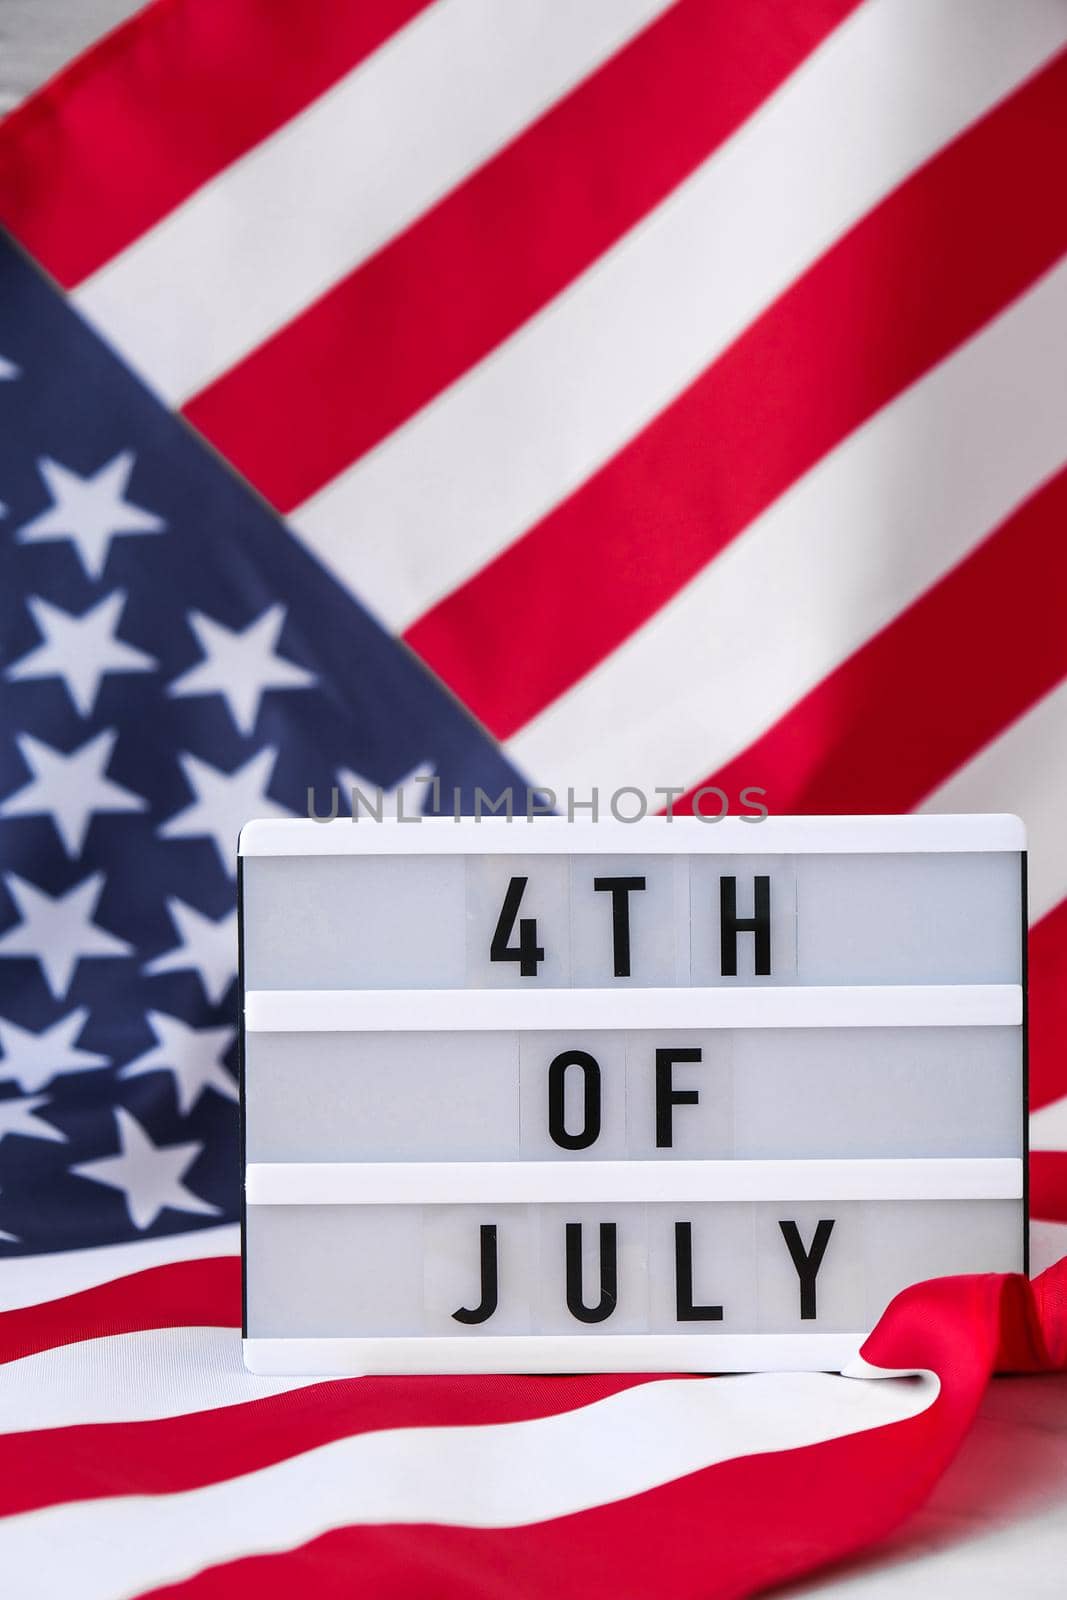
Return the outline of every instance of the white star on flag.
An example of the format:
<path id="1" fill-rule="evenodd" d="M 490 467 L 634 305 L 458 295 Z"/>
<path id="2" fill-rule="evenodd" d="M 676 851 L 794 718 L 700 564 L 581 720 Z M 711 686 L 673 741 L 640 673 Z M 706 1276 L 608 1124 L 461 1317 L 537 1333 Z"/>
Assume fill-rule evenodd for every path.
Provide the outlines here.
<path id="1" fill-rule="evenodd" d="M 20 912 L 21 921 L 0 938 L 0 956 L 31 956 L 38 960 L 54 995 L 61 999 L 69 989 L 77 963 L 84 957 L 123 956 L 132 952 L 131 944 L 91 922 L 92 916 L 105 884 L 105 874 L 97 871 L 62 895 L 52 896 L 13 874 L 5 875 L 4 881 Z"/>
<path id="2" fill-rule="evenodd" d="M 268 798 L 266 794 L 278 753 L 275 747 L 265 747 L 241 767 L 228 774 L 188 753 L 182 753 L 179 758 L 185 775 L 197 798 L 195 802 L 162 824 L 158 832 L 165 838 L 208 836 L 213 839 L 224 867 L 235 879 L 238 835 L 244 823 L 254 818 L 278 817 L 291 815 L 288 809 Z"/>
<path id="3" fill-rule="evenodd" d="M 0 1081 L 11 1079 L 26 1093 L 33 1093 L 61 1075 L 111 1066 L 110 1057 L 77 1047 L 74 1042 L 89 1019 L 88 1007 L 78 1007 L 40 1033 L 34 1033 L 6 1019 L 0 1019 L 0 1048 L 4 1054 L 0 1066 Z"/>
<path id="4" fill-rule="evenodd" d="M 223 695 L 239 731 L 251 736 L 257 719 L 262 696 L 267 690 L 311 687 L 317 680 L 313 673 L 274 652 L 285 621 L 286 608 L 282 604 L 273 605 L 242 630 L 232 630 L 201 612 L 189 612 L 189 622 L 206 656 L 169 685 L 168 694 L 182 697 L 217 693 Z"/>
<path id="5" fill-rule="evenodd" d="M 125 591 L 115 590 L 81 615 L 69 613 L 39 597 L 31 597 L 27 604 L 44 641 L 8 667 L 8 676 L 14 681 L 62 676 L 77 710 L 83 717 L 91 714 L 102 678 L 111 672 L 144 672 L 156 670 L 158 662 L 148 654 L 114 636 L 126 599 Z"/>
<path id="6" fill-rule="evenodd" d="M 140 1230 L 148 1228 L 165 1208 L 207 1215 L 217 1215 L 220 1208 L 202 1199 L 187 1188 L 181 1180 L 203 1150 L 201 1141 L 168 1146 L 156 1146 L 135 1118 L 123 1108 L 115 1108 L 120 1147 L 120 1154 L 72 1166 L 70 1171 L 74 1175 L 121 1190 L 132 1222 Z"/>
<path id="7" fill-rule="evenodd" d="M 232 1043 L 236 1030 L 231 1027 L 192 1028 L 175 1016 L 153 1011 L 146 1018 L 159 1041 L 156 1045 L 121 1069 L 118 1076 L 126 1078 L 157 1070 L 167 1070 L 173 1074 L 179 1113 L 186 1117 L 202 1093 L 209 1088 L 231 1101 L 238 1100 L 237 1083 L 224 1066 L 221 1059 Z"/>
<path id="8" fill-rule="evenodd" d="M 0 804 L 0 814 L 6 816 L 50 814 L 69 856 L 79 856 L 94 812 L 127 812 L 147 809 L 147 800 L 104 776 L 118 737 L 117 729 L 105 730 L 67 755 L 26 733 L 16 736 L 20 752 L 34 778 Z"/>
<path id="9" fill-rule="evenodd" d="M 181 943 L 153 959 L 144 968 L 145 974 L 152 975 L 178 970 L 193 969 L 198 971 L 207 997 L 214 1004 L 219 1004 L 236 976 L 237 968 L 237 915 L 236 908 L 215 921 L 173 896 L 167 900 L 167 909 L 178 932 Z"/>
<path id="10" fill-rule="evenodd" d="M 0 1099 L 0 1140 L 10 1134 L 67 1143 L 67 1136 L 54 1126 L 35 1115 L 37 1110 L 48 1103 L 48 1096 L 39 1096 L 32 1099 Z"/>
<path id="11" fill-rule="evenodd" d="M 424 800 L 435 773 L 434 767 L 423 764 L 412 769 L 389 788 L 382 791 L 382 816 L 390 818 L 402 817 L 411 818 L 422 815 Z M 353 788 L 357 788 L 373 803 L 376 799 L 378 787 L 351 769 L 344 768 L 337 771 L 343 812 L 350 815 Z M 360 802 L 360 815 L 366 815 L 365 806 Z"/>
<path id="12" fill-rule="evenodd" d="M 109 555 L 111 539 L 117 535 L 161 533 L 167 527 L 163 519 L 124 498 L 136 457 L 132 450 L 124 450 L 95 472 L 85 477 L 46 456 L 38 459 L 38 469 L 51 496 L 51 505 L 17 530 L 16 539 L 24 543 L 66 538 L 72 541 L 90 578 L 101 577 Z"/>

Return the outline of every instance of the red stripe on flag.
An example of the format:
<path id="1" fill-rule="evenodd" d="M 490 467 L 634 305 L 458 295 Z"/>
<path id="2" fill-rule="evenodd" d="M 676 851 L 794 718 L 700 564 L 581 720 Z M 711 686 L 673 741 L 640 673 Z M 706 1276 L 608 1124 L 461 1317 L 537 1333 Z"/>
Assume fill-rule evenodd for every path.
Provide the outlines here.
<path id="1" fill-rule="evenodd" d="M 792 286 L 690 389 L 598 474 L 482 571 L 420 618 L 406 633 L 407 640 L 498 738 L 511 735 L 624 641 L 817 460 L 1015 298 L 1067 248 L 1067 209 L 1049 204 L 1047 173 L 1067 160 L 1067 56 L 1066 52 L 903 184 Z"/>
<path id="2" fill-rule="evenodd" d="M 1063 901 L 1031 929 L 1029 944 L 1030 1034 L 1030 1106 L 1034 1111 L 1067 1095 L 1067 901 Z M 1067 1206 L 1067 1172 L 1065 1168 L 1063 1190 Z M 1060 1213 L 1067 1221 L 1067 1208 Z"/>
<path id="3" fill-rule="evenodd" d="M 1067 1223 L 1067 1152 L 1055 1152 L 1035 1151 L 1030 1154 L 1030 1214 L 1036 1220 Z"/>
<path id="4" fill-rule="evenodd" d="M 184 0 L 158 0 L 99 42 L 6 119 L 0 132 L 0 219 L 65 287 L 74 287 L 230 163 L 279 128 L 423 9 L 428 0 L 378 0 L 372 5 L 338 5 L 335 0 L 301 0 L 301 4 L 263 4 L 261 0 L 214 0 L 192 6 Z"/>
<path id="5" fill-rule="evenodd" d="M 945 779 L 1067 675 L 1067 539 L 1067 472 L 1065 468 L 1030 498 L 975 551 L 816 686 L 737 757 L 700 782 L 736 795 L 746 783 L 765 787 L 770 811 L 779 814 L 885 813 L 911 810 Z M 675 810 L 690 811 L 696 784 Z"/>
<path id="6" fill-rule="evenodd" d="M 240 1326 L 241 1317 L 241 1265 L 238 1257 L 221 1257 L 167 1264 L 122 1277 L 55 1300 L 4 1312 L 0 1317 L 0 1361 L 5 1362 L 78 1340 L 170 1326 Z"/>
<path id="7" fill-rule="evenodd" d="M 942 1381 L 937 1401 L 914 1418 L 808 1447 L 747 1456 L 711 1467 L 629 1499 L 528 1527 L 483 1530 L 435 1526 L 350 1527 L 332 1532 L 296 1551 L 226 1563 L 183 1583 L 152 1591 L 159 1600 L 228 1600 L 236 1593 L 255 1593 L 260 1600 L 286 1600 L 294 1593 L 316 1594 L 317 1600 L 349 1600 L 353 1572 L 374 1600 L 408 1600 L 412 1594 L 431 1594 L 443 1600 L 508 1600 L 519 1591 L 528 1600 L 613 1600 L 657 1594 L 692 1600 L 744 1595 L 821 1566 L 879 1540 L 923 1501 L 969 1430 L 995 1365 L 1031 1370 L 1067 1363 L 1066 1262 L 1033 1284 L 993 1275 L 939 1280 L 907 1291 L 894 1302 L 863 1350 L 868 1359 L 885 1367 L 933 1369 Z"/>
<path id="8" fill-rule="evenodd" d="M 232 1478 L 349 1436 L 388 1429 L 502 1424 L 552 1416 L 582 1407 L 651 1380 L 637 1375 L 585 1375 L 565 1377 L 368 1377 L 330 1381 L 276 1397 L 179 1417 L 144 1422 L 91 1425 L 0 1435 L 0 1517 L 57 1503 L 129 1494 L 175 1493 Z"/>
<path id="9" fill-rule="evenodd" d="M 681 181 L 761 103 L 855 4 L 855 0 L 824 0 L 785 10 L 774 0 L 754 0 L 740 9 L 729 0 L 683 0 L 411 227 L 183 408 L 186 416 L 280 510 L 290 510 L 380 441 L 553 297 Z M 353 373 L 373 375 L 353 384 Z"/>
<path id="10" fill-rule="evenodd" d="M 435 1600 L 652 1600 L 720 1600 L 750 1594 L 843 1557 L 883 1538 L 931 1489 L 942 1464 L 939 1452 L 919 1466 L 927 1432 L 911 1421 L 864 1436 L 791 1451 L 745 1457 L 698 1472 L 629 1499 L 533 1525 L 493 1529 L 425 1525 L 356 1526 L 335 1530 L 292 1552 L 249 1558 L 218 1566 L 186 1582 L 151 1591 L 153 1600 L 229 1600 L 245 1594 L 260 1600 L 292 1600 L 293 1595 L 314 1595 L 317 1600 L 352 1600 L 356 1573 L 359 1591 L 380 1600 L 433 1596 Z"/>

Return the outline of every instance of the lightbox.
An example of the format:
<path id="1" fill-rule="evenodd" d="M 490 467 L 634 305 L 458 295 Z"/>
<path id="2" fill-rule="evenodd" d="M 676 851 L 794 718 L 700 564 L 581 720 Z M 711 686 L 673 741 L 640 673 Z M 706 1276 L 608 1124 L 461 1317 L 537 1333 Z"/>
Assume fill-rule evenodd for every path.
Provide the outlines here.
<path id="1" fill-rule="evenodd" d="M 245 1363 L 259 1373 L 835 1369 L 850 1360 L 894 1293 L 914 1280 L 957 1273 L 1025 1268 L 1025 845 L 1022 823 L 1009 815 L 610 821 L 427 819 L 417 823 L 352 819 L 253 821 L 240 836 Z"/>

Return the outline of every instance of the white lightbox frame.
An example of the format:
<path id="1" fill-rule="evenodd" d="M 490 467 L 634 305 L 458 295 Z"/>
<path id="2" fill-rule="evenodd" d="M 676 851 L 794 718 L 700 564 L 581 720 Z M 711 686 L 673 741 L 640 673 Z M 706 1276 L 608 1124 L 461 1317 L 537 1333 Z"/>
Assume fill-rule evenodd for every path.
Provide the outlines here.
<path id="1" fill-rule="evenodd" d="M 857 1355 L 867 1330 L 823 1333 L 612 1333 L 349 1337 L 248 1337 L 246 1206 L 316 1204 L 425 1204 L 632 1201 L 935 1199 L 1022 1199 L 1021 1269 L 1028 1270 L 1028 1057 L 1025 829 L 1015 815 L 923 815 L 864 817 L 648 818 L 632 823 L 539 817 L 388 820 L 257 820 L 242 829 L 238 855 L 243 1331 L 245 1364 L 254 1373 L 326 1375 L 404 1373 L 738 1370 L 839 1370 Z M 928 853 L 1018 853 L 1021 873 L 1021 983 L 632 989 L 247 990 L 244 982 L 243 861 L 251 857 L 459 855 L 463 856 L 915 854 Z M 1017 1026 L 1022 1039 L 1023 1145 L 1020 1157 L 738 1161 L 468 1162 L 245 1162 L 245 1032 L 450 1031 L 575 1029 L 901 1027 Z"/>

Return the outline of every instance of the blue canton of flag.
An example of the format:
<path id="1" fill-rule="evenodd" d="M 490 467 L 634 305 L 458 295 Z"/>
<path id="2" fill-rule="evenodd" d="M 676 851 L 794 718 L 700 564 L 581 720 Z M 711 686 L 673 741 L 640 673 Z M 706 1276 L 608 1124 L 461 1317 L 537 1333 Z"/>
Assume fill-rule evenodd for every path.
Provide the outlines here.
<path id="1" fill-rule="evenodd" d="M 108 1243 L 216 1224 L 238 1216 L 236 1044 L 236 833 L 248 817 L 305 813 L 309 785 L 326 801 L 333 785 L 361 779 L 389 790 L 418 773 L 438 776 L 443 796 L 496 793 L 519 780 L 493 744 L 424 670 L 314 560 L 244 485 L 134 378 L 10 244 L 0 239 L 0 493 L 5 573 L 0 612 L 0 1250 L 16 1254 Z M 353 540 L 374 540 L 375 529 L 352 528 Z"/>

